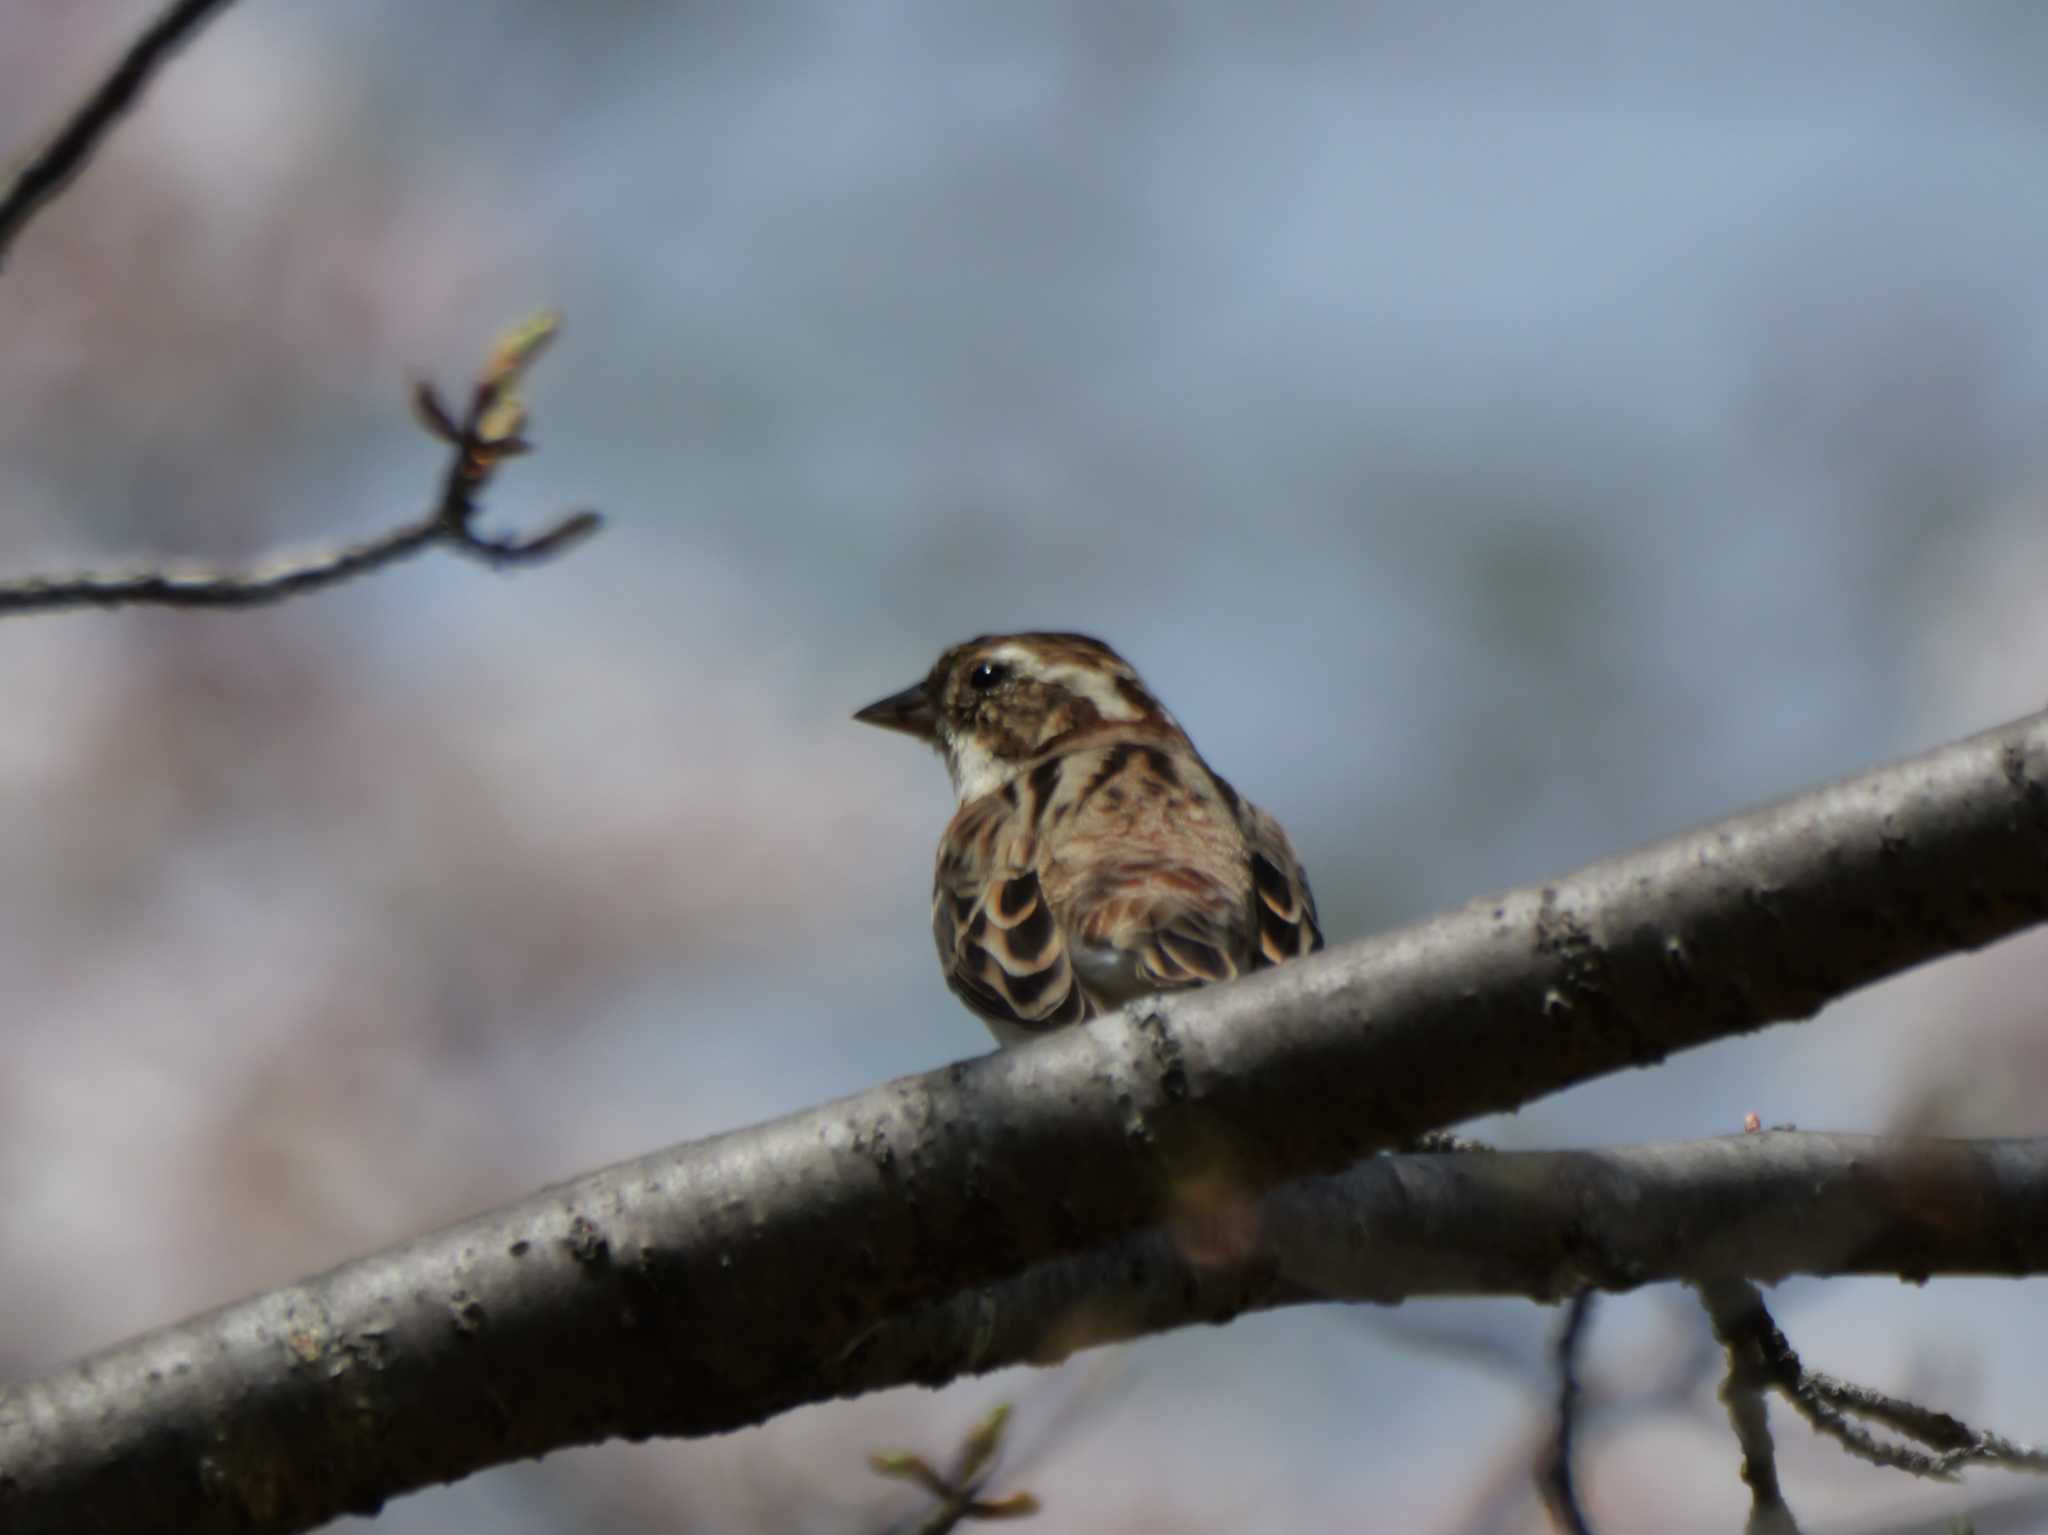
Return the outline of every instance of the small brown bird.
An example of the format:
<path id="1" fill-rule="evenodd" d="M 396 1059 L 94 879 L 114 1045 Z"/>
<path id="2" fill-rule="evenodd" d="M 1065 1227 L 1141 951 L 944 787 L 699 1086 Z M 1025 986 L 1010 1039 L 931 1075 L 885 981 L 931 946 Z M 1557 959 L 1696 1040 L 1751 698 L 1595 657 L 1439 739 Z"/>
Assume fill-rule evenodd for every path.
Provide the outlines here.
<path id="1" fill-rule="evenodd" d="M 1093 1016 L 1138 996 L 1216 982 L 1316 951 L 1323 943 L 1304 870 L 1279 824 L 1214 773 L 1126 661 L 1098 640 L 1066 632 L 982 636 L 945 650 L 924 681 L 858 711 L 854 719 L 916 736 L 945 755 L 959 806 L 939 845 L 933 901 L 934 934 L 947 983 L 1006 1046 Z"/>

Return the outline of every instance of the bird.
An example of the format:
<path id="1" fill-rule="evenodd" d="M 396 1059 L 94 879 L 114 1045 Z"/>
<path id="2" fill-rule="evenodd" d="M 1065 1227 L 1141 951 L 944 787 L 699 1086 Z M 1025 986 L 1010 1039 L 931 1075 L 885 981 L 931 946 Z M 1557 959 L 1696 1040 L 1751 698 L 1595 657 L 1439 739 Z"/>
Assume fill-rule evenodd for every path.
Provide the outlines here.
<path id="1" fill-rule="evenodd" d="M 1280 824 L 1215 773 L 1128 662 L 1099 639 L 1076 633 L 1025 632 L 979 636 L 944 650 L 923 680 L 855 712 L 854 720 L 911 736 L 936 748 L 946 760 L 958 803 L 937 850 L 932 901 L 932 930 L 947 985 L 1007 1048 L 1102 1014 L 1138 997 L 1219 982 L 1317 951 L 1324 942 L 1306 872 Z"/>

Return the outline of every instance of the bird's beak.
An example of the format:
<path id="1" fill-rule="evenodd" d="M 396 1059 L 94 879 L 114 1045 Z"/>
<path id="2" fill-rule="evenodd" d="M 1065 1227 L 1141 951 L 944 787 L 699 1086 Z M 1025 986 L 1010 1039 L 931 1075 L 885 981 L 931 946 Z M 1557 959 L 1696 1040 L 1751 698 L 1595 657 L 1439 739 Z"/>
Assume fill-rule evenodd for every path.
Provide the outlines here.
<path id="1" fill-rule="evenodd" d="M 904 733 L 929 742 L 936 738 L 934 711 L 924 686 L 921 682 L 858 710 L 853 717 L 856 721 Z"/>

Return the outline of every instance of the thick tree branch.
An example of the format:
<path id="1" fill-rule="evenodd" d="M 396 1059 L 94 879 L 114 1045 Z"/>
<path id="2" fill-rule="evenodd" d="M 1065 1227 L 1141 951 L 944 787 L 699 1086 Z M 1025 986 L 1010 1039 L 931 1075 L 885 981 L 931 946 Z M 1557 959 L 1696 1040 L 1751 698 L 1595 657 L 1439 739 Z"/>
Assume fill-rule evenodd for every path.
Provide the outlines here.
<path id="1" fill-rule="evenodd" d="M 1776 1132 L 1702 1142 L 1601 1151 L 1388 1156 L 1274 1192 L 1254 1208 L 1256 1237 L 1235 1260 L 1170 1225 L 858 1329 L 827 1357 L 789 1361 L 771 1332 L 761 1338 L 779 1362 L 748 1380 L 719 1378 L 720 1339 L 662 1336 L 660 1307 L 688 1308 L 691 1270 L 622 1258 L 578 1210 L 611 1206 L 636 1227 L 648 1213 L 642 1163 L 144 1339 L 0 1399 L 0 1488 L 15 1486 L 22 1530 L 62 1530 L 91 1514 L 144 1509 L 200 1472 L 178 1514 L 189 1523 L 216 1497 L 213 1528 L 299 1529 L 341 1510 L 246 1504 L 236 1482 L 204 1483 L 204 1465 L 248 1475 L 267 1464 L 272 1496 L 332 1471 L 334 1457 L 385 1493 L 418 1483 L 420 1462 L 467 1454 L 474 1466 L 613 1431 L 698 1433 L 736 1426 L 797 1402 L 1062 1358 L 1081 1348 L 1279 1306 L 1335 1299 L 1390 1303 L 1416 1295 L 1560 1295 L 1707 1276 L 2048 1273 L 2048 1141 L 1948 1142 Z M 816 1311 L 853 1303 L 844 1262 L 799 1285 Z M 718 1252 L 704 1252 L 695 1285 L 724 1287 Z M 494 1294 L 479 1277 L 506 1267 Z M 275 1457 L 248 1466 L 229 1451 Z"/>
<path id="2" fill-rule="evenodd" d="M 627 1163 L 390 1252 L 145 1338 L 44 1381 L 0 1392 L 0 1509 L 23 1531 L 150 1519 L 191 1530 L 295 1529 L 482 1466 L 609 1436 L 722 1431 L 830 1394 L 1060 1352 L 1058 1331 L 1006 1332 L 1004 1304 L 984 1302 L 971 1346 L 931 1356 L 902 1351 L 883 1324 L 932 1303 L 1164 1221 L 1177 1247 L 1225 1278 L 1196 1293 L 1214 1315 L 1331 1292 L 1361 1225 L 1320 1219 L 1323 1247 L 1273 1261 L 1259 1194 L 1284 1180 L 1336 1170 L 1375 1149 L 1704 1041 L 1807 1015 L 1832 997 L 1927 958 L 1991 941 L 2048 914 L 2048 717 L 2038 715 L 1918 758 L 1226 987 L 1157 999 L 1018 1050 L 959 1064 L 765 1125 Z M 2036 1146 L 1992 1144 L 1852 1161 L 1803 1197 L 1844 1204 L 1827 1270 L 2036 1272 L 2048 1240 Z M 1668 1267 L 1684 1244 L 1554 1238 L 1490 1226 L 1480 1272 L 1444 1261 L 1439 1226 L 1413 1251 L 1414 1279 L 1525 1294 L 1529 1261 L 1551 1260 L 1548 1294 L 1698 1275 Z M 1515 1156 L 1397 1158 L 1359 1177 L 1441 1178 L 1535 1202 L 1558 1171 Z M 1729 1200 L 1724 1178 L 1693 1205 L 1718 1237 L 1720 1271 L 1770 1277 L 1800 1249 L 1749 1246 L 1768 1199 Z"/>
<path id="3" fill-rule="evenodd" d="M 4 263 L 14 240 L 39 209 L 60 195 L 84 167 L 118 119 L 132 107 L 160 65 L 214 13 L 225 8 L 231 0 L 176 0 L 134 41 L 112 71 L 74 109 L 41 149 L 27 158 L 0 192 L 0 266 Z"/>
<path id="4" fill-rule="evenodd" d="M 524 373 L 555 333 L 555 317 L 543 315 L 508 330 L 498 340 L 472 388 L 468 409 L 459 422 L 448 413 L 428 384 L 415 388 L 414 406 L 425 428 L 453 449 L 437 504 L 425 515 L 369 541 L 339 549 L 278 559 L 244 572 L 146 570 L 115 575 L 94 574 L 0 582 L 0 616 L 58 609 L 142 604 L 182 608 L 235 608 L 259 605 L 322 588 L 393 563 L 439 545 L 498 566 L 539 562 L 562 552 L 596 531 L 602 519 L 593 511 L 575 511 L 537 534 L 499 538 L 477 532 L 478 500 L 504 460 L 531 450 L 523 434 L 527 414 L 517 390 Z"/>
<path id="5" fill-rule="evenodd" d="M 1680 1280 L 1774 1281 L 1797 1275 L 2022 1275 L 2048 1273 L 2048 1140 L 1956 1141 L 1772 1132 L 1702 1141 L 1604 1150 L 1374 1157 L 1339 1175 L 1302 1181 L 1270 1193 L 1246 1214 L 1245 1260 L 1228 1261 L 1174 1227 L 1162 1227 L 878 1323 L 828 1372 L 840 1393 L 1059 1358 L 1075 1349 L 1306 1301 L 1339 1300 L 1387 1304 L 1424 1296 L 1515 1295 L 1543 1301 Z"/>

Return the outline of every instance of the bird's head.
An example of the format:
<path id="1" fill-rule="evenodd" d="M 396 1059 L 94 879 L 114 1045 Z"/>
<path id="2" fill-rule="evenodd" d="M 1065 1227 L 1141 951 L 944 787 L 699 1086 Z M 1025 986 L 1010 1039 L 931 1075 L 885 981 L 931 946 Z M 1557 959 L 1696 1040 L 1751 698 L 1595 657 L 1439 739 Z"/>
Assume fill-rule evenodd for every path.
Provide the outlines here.
<path id="1" fill-rule="evenodd" d="M 1066 737 L 1107 724 L 1147 725 L 1176 733 L 1179 728 L 1124 659 L 1102 642 L 1079 634 L 1037 632 L 977 637 L 944 651 L 923 681 L 857 711 L 855 720 L 909 734 L 934 745 L 944 756 L 962 804 L 996 790 Z"/>

